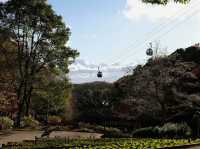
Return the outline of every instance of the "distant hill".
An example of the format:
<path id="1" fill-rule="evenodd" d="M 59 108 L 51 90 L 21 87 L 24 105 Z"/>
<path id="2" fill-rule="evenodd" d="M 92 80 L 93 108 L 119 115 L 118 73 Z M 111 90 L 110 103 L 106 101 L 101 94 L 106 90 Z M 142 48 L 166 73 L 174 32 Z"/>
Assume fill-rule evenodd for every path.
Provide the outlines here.
<path id="1" fill-rule="evenodd" d="M 133 70 L 133 74 L 123 77 L 112 84 L 102 82 L 95 82 L 90 84 L 75 85 L 73 93 L 76 107 L 77 113 L 85 113 L 81 116 L 81 120 L 93 121 L 99 119 L 103 120 L 108 119 L 111 121 L 120 121 L 120 125 L 127 124 L 132 127 L 137 128 L 161 124 L 171 121 L 172 122 L 187 122 L 189 125 L 195 112 L 200 110 L 200 48 L 194 46 L 184 49 L 179 49 L 170 55 L 161 57 L 156 57 L 149 59 L 147 63 L 143 66 L 139 65 Z M 90 112 L 85 112 L 83 106 L 88 108 Z M 99 101 L 95 104 L 90 104 L 94 101 Z M 85 104 L 77 103 L 80 101 Z M 107 101 L 107 106 L 104 102 Z"/>

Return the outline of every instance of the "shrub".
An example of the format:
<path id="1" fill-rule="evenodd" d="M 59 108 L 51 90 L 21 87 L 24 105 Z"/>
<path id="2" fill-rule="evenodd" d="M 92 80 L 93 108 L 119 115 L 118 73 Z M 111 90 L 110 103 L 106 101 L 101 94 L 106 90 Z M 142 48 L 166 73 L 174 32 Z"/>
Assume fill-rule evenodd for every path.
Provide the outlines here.
<path id="1" fill-rule="evenodd" d="M 82 132 L 94 133 L 94 130 L 87 128 L 80 128 L 79 131 Z"/>
<path id="2" fill-rule="evenodd" d="M 134 136 L 139 137 L 143 137 L 147 138 L 151 137 L 149 138 L 156 137 L 158 134 L 158 127 L 148 127 L 144 128 L 137 129 L 131 134 Z"/>
<path id="3" fill-rule="evenodd" d="M 60 125 L 62 122 L 62 118 L 58 116 L 49 116 L 48 119 L 48 124 L 53 125 Z"/>
<path id="4" fill-rule="evenodd" d="M 12 128 L 14 123 L 13 120 L 12 120 L 8 117 L 0 117 L 0 130 L 4 130 L 11 129 Z"/>
<path id="5" fill-rule="evenodd" d="M 88 123 L 79 122 L 78 124 L 79 128 L 86 128 L 93 129 L 94 127 L 95 126 Z"/>
<path id="6" fill-rule="evenodd" d="M 198 48 L 193 46 L 193 47 L 186 48 L 182 55 L 184 60 L 189 61 L 193 61 L 199 64 L 200 64 L 200 49 Z"/>
<path id="7" fill-rule="evenodd" d="M 142 128 L 138 129 L 133 132 L 133 136 L 137 137 L 160 138 L 187 138 L 191 136 L 192 132 L 191 128 L 185 123 L 167 123 L 160 127 L 158 126 L 154 127 L 150 127 Z"/>
<path id="8" fill-rule="evenodd" d="M 112 127 L 108 127 L 100 125 L 91 125 L 93 124 L 79 122 L 79 124 L 78 124 L 80 129 L 79 130 L 79 131 L 86 132 L 96 132 L 104 134 L 103 137 L 106 138 L 128 138 L 132 136 L 131 134 L 123 133 L 120 129 Z"/>
<path id="9" fill-rule="evenodd" d="M 98 132 L 104 132 L 106 127 L 99 125 L 95 126 L 94 125 L 94 129 Z"/>
<path id="10" fill-rule="evenodd" d="M 39 126 L 39 122 L 32 117 L 30 116 L 26 117 L 28 116 L 24 117 L 22 123 L 22 127 L 33 128 L 37 128 Z"/>
<path id="11" fill-rule="evenodd" d="M 132 137 L 128 134 L 123 133 L 120 129 L 111 127 L 106 127 L 98 125 L 93 129 L 97 132 L 99 132 L 104 134 L 103 137 L 106 138 L 125 138 Z"/>
<path id="12" fill-rule="evenodd" d="M 120 133 L 121 131 L 121 130 L 117 128 L 109 127 L 105 127 L 105 131 L 108 132 L 113 133 L 111 132 Z"/>
<path id="13" fill-rule="evenodd" d="M 185 123 L 167 123 L 165 124 L 161 127 L 159 129 L 159 134 L 162 136 L 166 137 L 170 137 L 183 138 L 191 136 L 192 132 L 191 128 Z"/>

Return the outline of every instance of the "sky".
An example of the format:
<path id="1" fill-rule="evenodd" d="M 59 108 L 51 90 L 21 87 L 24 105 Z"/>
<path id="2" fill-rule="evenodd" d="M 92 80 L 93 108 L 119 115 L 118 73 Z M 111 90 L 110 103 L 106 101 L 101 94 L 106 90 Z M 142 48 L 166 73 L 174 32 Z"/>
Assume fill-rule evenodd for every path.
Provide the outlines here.
<path id="1" fill-rule="evenodd" d="M 56 13 L 62 16 L 67 26 L 71 28 L 72 35 L 71 35 L 69 43 L 72 48 L 76 49 L 80 52 L 80 56 L 70 67 L 69 79 L 74 83 L 80 83 L 96 81 L 105 81 L 112 82 L 129 73 L 132 68 L 139 64 L 144 64 L 149 57 L 145 53 L 147 48 L 149 48 L 149 43 L 152 42 L 153 48 L 159 45 L 159 55 L 169 54 L 179 48 L 185 48 L 194 44 L 200 42 L 200 0 L 192 0 L 188 5 L 176 4 L 172 2 L 165 6 L 161 6 L 141 3 L 141 0 L 48 0 L 48 3 L 51 4 Z M 99 66 L 104 75 L 104 77 L 100 79 L 95 76 Z"/>

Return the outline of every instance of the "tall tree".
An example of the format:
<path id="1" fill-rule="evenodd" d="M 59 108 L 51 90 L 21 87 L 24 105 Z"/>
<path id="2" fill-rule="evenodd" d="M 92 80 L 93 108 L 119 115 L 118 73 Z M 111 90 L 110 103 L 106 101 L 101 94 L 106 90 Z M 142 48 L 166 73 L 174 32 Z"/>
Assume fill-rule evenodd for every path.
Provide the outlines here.
<path id="1" fill-rule="evenodd" d="M 160 4 L 165 5 L 171 1 L 172 0 L 141 0 L 146 3 L 156 4 Z M 183 3 L 184 4 L 189 2 L 191 0 L 173 0 L 174 2 L 179 3 Z"/>
<path id="2" fill-rule="evenodd" d="M 71 86 L 64 74 L 56 74 L 51 72 L 50 70 L 44 69 L 45 70 L 41 71 L 39 75 L 37 76 L 36 81 L 34 85 L 34 89 L 31 104 L 31 110 L 35 117 L 37 119 L 44 122 L 47 122 L 48 116 L 55 115 L 59 116 L 63 118 L 67 117 L 68 113 L 66 113 L 67 104 L 68 104 L 70 96 L 70 90 Z"/>
<path id="3" fill-rule="evenodd" d="M 19 111 L 17 117 L 17 126 L 20 126 L 20 121 L 23 114 L 28 115 L 31 101 L 32 92 L 34 88 L 33 84 L 38 73 L 44 68 L 51 68 L 51 70 L 60 70 L 68 74 L 68 65 L 72 63 L 76 56 L 78 56 L 78 52 L 72 49 L 68 46 L 66 46 L 69 39 L 70 33 L 70 29 L 66 27 L 61 17 L 56 14 L 46 0 L 25 0 L 21 1 L 17 0 L 10 0 L 5 3 L 0 3 L 0 27 L 4 32 L 6 31 L 10 33 L 10 37 L 12 41 L 16 43 L 17 55 L 17 59 L 16 64 L 18 68 L 17 71 L 17 99 L 19 103 Z"/>
<path id="4" fill-rule="evenodd" d="M 12 118 L 12 114 L 14 114 L 17 110 L 17 105 L 13 105 L 13 103 L 16 103 L 16 94 L 15 90 L 16 90 L 15 86 L 16 82 L 16 69 L 15 65 L 17 52 L 16 54 L 16 45 L 8 38 L 7 34 L 1 34 L 4 32 L 0 32 L 0 110 L 2 113 L 0 114 L 6 115 L 10 115 Z"/>

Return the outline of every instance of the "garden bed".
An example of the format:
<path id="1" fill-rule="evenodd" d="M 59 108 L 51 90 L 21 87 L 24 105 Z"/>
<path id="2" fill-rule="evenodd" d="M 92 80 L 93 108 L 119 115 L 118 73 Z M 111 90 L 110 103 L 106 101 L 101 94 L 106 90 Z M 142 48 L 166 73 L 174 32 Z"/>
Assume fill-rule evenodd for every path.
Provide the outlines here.
<path id="1" fill-rule="evenodd" d="M 174 148 L 187 147 L 191 147 L 192 144 L 196 146 L 200 141 L 200 140 L 194 140 L 192 141 L 180 139 L 179 140 L 171 139 L 133 139 L 135 138 L 129 139 L 125 139 L 127 138 L 121 139 L 80 139 L 60 138 L 55 138 L 53 139 L 40 139 L 33 141 L 25 141 L 22 143 L 15 143 L 11 144 L 11 143 L 5 146 L 2 147 L 5 149 L 13 149 L 11 148 L 18 149 L 33 149 L 38 148 L 36 149 L 41 149 L 58 148 L 56 149 L 63 148 L 67 148 L 65 149 L 72 148 L 81 148 L 102 149 L 125 149 L 129 148 L 146 149 L 150 148 L 153 149 L 159 148 L 162 149 Z"/>

